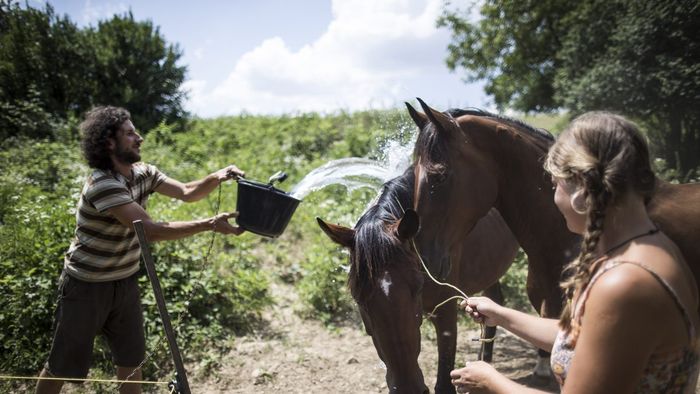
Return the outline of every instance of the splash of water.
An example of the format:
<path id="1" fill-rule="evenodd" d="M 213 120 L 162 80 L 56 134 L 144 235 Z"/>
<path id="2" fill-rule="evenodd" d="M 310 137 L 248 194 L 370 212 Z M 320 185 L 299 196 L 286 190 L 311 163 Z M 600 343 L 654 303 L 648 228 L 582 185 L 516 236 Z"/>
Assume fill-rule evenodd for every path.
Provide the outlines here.
<path id="1" fill-rule="evenodd" d="M 389 141 L 380 154 L 381 161 L 357 157 L 345 158 L 331 161 L 311 171 L 297 184 L 293 187 L 289 194 L 298 199 L 302 199 L 310 193 L 321 189 L 329 185 L 338 184 L 345 186 L 350 191 L 364 187 L 368 187 L 378 191 L 385 182 L 402 174 L 411 162 L 411 153 L 413 140 L 404 145 L 397 141 Z"/>
<path id="2" fill-rule="evenodd" d="M 340 184 L 351 190 L 364 187 L 378 188 L 383 184 L 387 171 L 379 162 L 368 159 L 352 157 L 341 159 L 331 161 L 315 169 L 308 174 L 297 184 L 291 189 L 290 194 L 296 198 L 301 199 L 312 192 L 333 184 Z"/>

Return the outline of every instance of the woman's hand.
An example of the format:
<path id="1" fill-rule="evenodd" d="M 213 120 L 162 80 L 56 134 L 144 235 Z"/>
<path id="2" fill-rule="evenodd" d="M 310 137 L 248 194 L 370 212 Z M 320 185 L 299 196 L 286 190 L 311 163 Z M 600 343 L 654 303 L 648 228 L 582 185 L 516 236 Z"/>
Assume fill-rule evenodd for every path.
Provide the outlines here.
<path id="1" fill-rule="evenodd" d="M 466 313 L 476 321 L 490 327 L 501 325 L 500 322 L 500 313 L 502 307 L 487 297 L 471 297 L 460 303 L 460 307 L 464 308 Z"/>
<path id="2" fill-rule="evenodd" d="M 454 386 L 459 393 L 479 394 L 480 393 L 491 393 L 495 392 L 496 384 L 498 379 L 505 378 L 499 373 L 489 364 L 481 361 L 475 362 L 467 362 L 464 368 L 453 370 L 450 374 Z"/>
<path id="3" fill-rule="evenodd" d="M 222 213 L 210 219 L 212 224 L 212 231 L 219 233 L 225 234 L 229 234 L 238 235 L 242 234 L 245 230 L 237 226 L 231 225 L 228 221 L 229 218 L 234 218 L 238 216 L 238 212 L 231 213 Z"/>

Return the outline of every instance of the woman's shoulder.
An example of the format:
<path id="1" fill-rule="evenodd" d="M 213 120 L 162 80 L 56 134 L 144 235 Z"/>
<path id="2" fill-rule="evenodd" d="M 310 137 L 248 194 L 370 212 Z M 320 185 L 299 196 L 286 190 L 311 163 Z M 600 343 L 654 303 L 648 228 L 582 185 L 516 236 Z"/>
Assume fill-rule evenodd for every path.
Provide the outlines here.
<path id="1" fill-rule="evenodd" d="M 692 309 L 697 309 L 698 303 L 698 287 L 693 273 L 675 243 L 660 231 L 652 238 L 651 242 L 641 244 L 631 248 L 625 255 L 620 256 L 619 260 L 632 263 L 646 269 L 652 276 L 680 299 L 681 303 L 688 305 Z"/>
<path id="2" fill-rule="evenodd" d="M 693 323 L 698 320 L 691 318 L 692 314 L 697 308 L 696 298 L 692 294 L 686 277 L 682 276 L 682 271 L 673 266 L 679 262 L 655 262 L 650 263 L 617 259 L 606 262 L 599 272 L 595 281 L 591 283 L 589 293 L 586 302 L 586 313 L 597 314 L 601 316 L 614 314 L 618 318 L 626 321 L 638 330 L 653 330 L 660 326 L 666 327 L 669 321 L 677 316 L 686 315 Z"/>
<path id="3" fill-rule="evenodd" d="M 658 278 L 648 266 L 644 263 L 622 260 L 611 260 L 604 263 L 591 282 L 587 302 L 593 301 L 599 297 L 609 303 L 618 305 L 623 304 L 635 305 L 641 303 L 647 304 L 655 299 L 663 289 L 659 287 Z"/>

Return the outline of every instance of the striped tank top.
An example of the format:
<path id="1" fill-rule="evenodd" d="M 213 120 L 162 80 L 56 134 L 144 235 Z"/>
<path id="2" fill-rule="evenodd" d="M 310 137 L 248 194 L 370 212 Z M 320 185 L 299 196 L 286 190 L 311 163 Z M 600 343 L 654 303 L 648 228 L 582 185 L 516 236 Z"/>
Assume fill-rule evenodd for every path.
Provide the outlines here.
<path id="1" fill-rule="evenodd" d="M 609 261 L 592 277 L 590 282 L 577 301 L 572 318 L 580 320 L 583 314 L 585 301 L 592 285 L 602 274 L 624 263 L 633 264 L 646 270 L 661 284 L 672 298 L 682 314 L 685 323 L 688 330 L 689 343 L 685 346 L 678 350 L 661 354 L 652 354 L 644 371 L 641 379 L 634 393 L 694 393 L 697 382 L 700 363 L 700 341 L 697 340 L 696 329 L 688 312 L 671 286 L 663 278 L 647 267 L 640 263 L 624 261 Z M 553 345 L 550 362 L 552 371 L 560 386 L 564 385 L 575 351 L 575 343 L 570 333 L 560 330 Z"/>
<path id="2" fill-rule="evenodd" d="M 76 213 L 76 224 L 75 236 L 65 256 L 64 269 L 66 273 L 78 279 L 90 282 L 99 282 L 123 279 L 132 275 L 139 270 L 140 248 L 133 228 L 122 225 L 117 219 L 107 212 L 110 208 L 135 202 L 145 209 L 148 197 L 167 177 L 154 166 L 137 162 L 133 167 L 131 181 L 115 171 L 95 169 L 87 179 L 78 202 Z"/>

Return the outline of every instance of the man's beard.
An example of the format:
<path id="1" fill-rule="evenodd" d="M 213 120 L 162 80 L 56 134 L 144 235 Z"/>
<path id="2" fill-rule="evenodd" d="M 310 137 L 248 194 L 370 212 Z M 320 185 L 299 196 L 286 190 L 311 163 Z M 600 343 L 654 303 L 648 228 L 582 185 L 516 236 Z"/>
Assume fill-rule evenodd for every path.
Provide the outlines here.
<path id="1" fill-rule="evenodd" d="M 115 152 L 115 156 L 117 160 L 123 163 L 128 164 L 132 164 L 140 161 L 142 157 L 138 153 L 128 149 L 124 149 L 122 146 L 118 146 Z"/>

